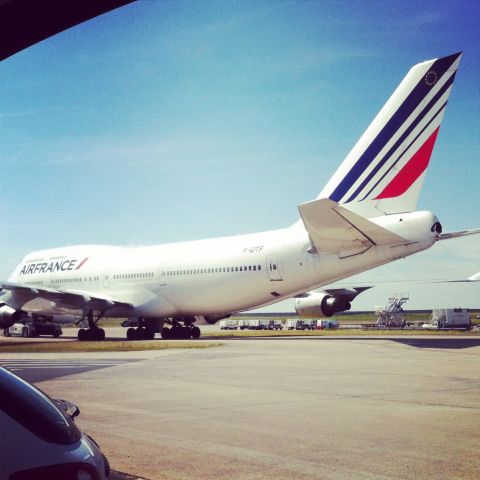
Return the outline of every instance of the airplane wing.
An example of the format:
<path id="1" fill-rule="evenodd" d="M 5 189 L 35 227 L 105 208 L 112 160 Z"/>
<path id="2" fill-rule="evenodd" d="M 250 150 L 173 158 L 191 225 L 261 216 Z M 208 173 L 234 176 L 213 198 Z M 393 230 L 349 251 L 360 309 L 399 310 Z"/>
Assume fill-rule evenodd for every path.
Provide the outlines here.
<path id="1" fill-rule="evenodd" d="M 341 295 L 343 291 L 348 292 L 352 290 L 356 291 L 359 294 L 366 290 L 376 287 L 411 285 L 431 285 L 451 283 L 475 283 L 480 282 L 480 272 L 477 273 L 466 278 L 446 279 L 436 278 L 412 279 L 401 279 L 389 280 L 365 281 L 365 284 L 361 286 L 352 286 L 352 282 L 342 282 L 329 284 L 312 291 L 317 292 L 324 292 L 333 295 L 337 294 Z M 301 298 L 310 292 L 306 292 L 293 297 L 296 298 Z"/>
<path id="2" fill-rule="evenodd" d="M 360 286 L 362 287 L 340 288 L 333 288 L 321 289 L 321 291 L 333 296 L 341 296 L 345 297 L 349 301 L 353 300 L 356 296 L 365 291 L 373 287 L 371 286 Z"/>
<path id="3" fill-rule="evenodd" d="M 439 281 L 435 283 L 473 283 L 480 282 L 480 272 L 477 273 L 467 278 L 456 279 Z"/>
<path id="4" fill-rule="evenodd" d="M 349 285 L 333 284 L 324 286 L 322 288 L 299 294 L 294 297 L 295 301 L 295 309 L 300 316 L 316 316 L 321 315 L 328 316 L 351 309 L 351 302 L 360 294 L 365 291 L 376 286 L 384 285 L 396 285 L 408 283 L 408 285 L 430 284 L 434 285 L 459 282 L 462 283 L 471 283 L 480 282 L 480 272 L 465 279 L 450 279 L 442 280 L 437 279 L 427 280 L 412 280 L 377 282 L 372 282 L 368 285 L 353 287 Z"/>
<path id="5" fill-rule="evenodd" d="M 355 252 L 363 251 L 374 245 L 388 244 L 392 245 L 406 243 L 406 239 L 393 233 L 361 216 L 354 213 L 340 206 L 335 202 L 327 198 L 323 198 L 299 205 L 298 209 L 312 244 L 312 253 L 325 254 Z"/>
<path id="6" fill-rule="evenodd" d="M 43 299 L 54 303 L 57 307 L 77 310 L 96 310 L 105 311 L 116 307 L 129 308 L 134 308 L 131 304 L 119 301 L 109 297 L 96 294 L 92 295 L 86 292 L 65 291 L 58 289 L 6 282 L 1 284 L 1 292 L 0 301 L 17 310 L 22 308 L 25 304 L 35 299 Z"/>
<path id="7" fill-rule="evenodd" d="M 455 232 L 443 233 L 439 235 L 438 240 L 446 240 L 454 238 L 457 238 L 470 235 L 478 234 L 480 233 L 480 229 L 467 229 L 469 230 L 464 230 Z"/>
<path id="8" fill-rule="evenodd" d="M 370 288 L 367 285 L 366 287 L 344 288 L 334 288 L 311 291 L 295 297 L 295 311 L 301 316 L 324 316 L 329 317 L 336 313 L 345 311 L 351 309 L 351 303 L 357 295 Z"/>

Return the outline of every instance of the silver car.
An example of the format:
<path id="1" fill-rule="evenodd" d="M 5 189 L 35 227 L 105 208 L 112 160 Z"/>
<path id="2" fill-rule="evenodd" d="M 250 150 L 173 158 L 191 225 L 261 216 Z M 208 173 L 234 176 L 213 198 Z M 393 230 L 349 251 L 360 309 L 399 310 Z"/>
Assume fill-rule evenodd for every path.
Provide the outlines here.
<path id="1" fill-rule="evenodd" d="M 81 432 L 72 419 L 80 411 L 70 402 L 55 402 L 47 395 L 26 381 L 4 368 L 0 367 L 0 480 L 106 480 L 110 473 L 110 467 L 98 444 L 89 436 Z"/>

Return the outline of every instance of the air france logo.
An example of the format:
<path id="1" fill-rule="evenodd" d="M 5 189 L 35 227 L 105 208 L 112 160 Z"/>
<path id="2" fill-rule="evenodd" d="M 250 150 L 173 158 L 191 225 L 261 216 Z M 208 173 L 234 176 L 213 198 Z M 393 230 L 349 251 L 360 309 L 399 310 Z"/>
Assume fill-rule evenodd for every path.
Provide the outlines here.
<path id="1" fill-rule="evenodd" d="M 40 273 L 67 271 L 77 270 L 81 268 L 85 263 L 88 259 L 88 257 L 79 262 L 78 263 L 78 259 L 68 259 L 61 261 L 37 263 L 33 263 L 27 264 L 23 266 L 20 272 L 21 275 L 26 275 Z"/>

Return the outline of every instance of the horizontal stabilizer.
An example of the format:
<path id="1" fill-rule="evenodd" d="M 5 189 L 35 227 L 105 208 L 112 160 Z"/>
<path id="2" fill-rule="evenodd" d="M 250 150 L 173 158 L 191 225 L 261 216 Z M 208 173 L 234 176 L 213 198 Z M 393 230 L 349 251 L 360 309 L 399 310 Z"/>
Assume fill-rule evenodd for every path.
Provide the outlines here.
<path id="1" fill-rule="evenodd" d="M 438 240 L 446 240 L 454 238 L 457 238 L 470 235 L 479 234 L 480 234 L 480 229 L 470 229 L 468 230 L 464 230 L 455 232 L 443 233 L 439 235 Z"/>
<path id="2" fill-rule="evenodd" d="M 340 206 L 335 202 L 326 198 L 322 198 L 297 206 L 312 244 L 312 253 L 325 254 L 343 253 L 348 254 L 360 253 L 373 245 L 395 245 L 408 242 L 405 238 L 401 237 L 357 214 Z"/>

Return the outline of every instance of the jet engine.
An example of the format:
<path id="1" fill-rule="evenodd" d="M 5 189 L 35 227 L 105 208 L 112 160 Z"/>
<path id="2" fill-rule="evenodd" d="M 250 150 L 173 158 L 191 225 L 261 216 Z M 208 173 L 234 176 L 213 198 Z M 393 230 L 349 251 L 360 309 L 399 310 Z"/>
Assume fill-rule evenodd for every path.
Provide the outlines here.
<path id="1" fill-rule="evenodd" d="M 334 296 L 324 293 L 312 293 L 304 298 L 297 298 L 295 304 L 295 308 L 298 315 L 310 317 L 330 317 L 335 313 L 350 310 L 351 306 L 350 302 L 343 297 Z"/>
<path id="2" fill-rule="evenodd" d="M 331 289 L 319 292 L 308 292 L 296 298 L 295 305 L 296 312 L 299 316 L 314 317 L 331 317 L 333 314 L 350 310 L 351 306 L 351 301 L 360 293 L 371 287 L 357 287 L 355 288 L 349 288 Z"/>
<path id="3" fill-rule="evenodd" d="M 214 324 L 220 320 L 227 318 L 228 318 L 232 315 L 230 314 L 225 314 L 221 315 L 213 315 L 203 316 L 203 320 L 207 323 L 210 324 Z M 200 324 L 202 319 L 200 316 Z"/>
<path id="4" fill-rule="evenodd" d="M 9 306 L 4 304 L 0 304 L 0 328 L 8 328 L 21 318 L 22 314 L 21 310 L 16 310 Z"/>

